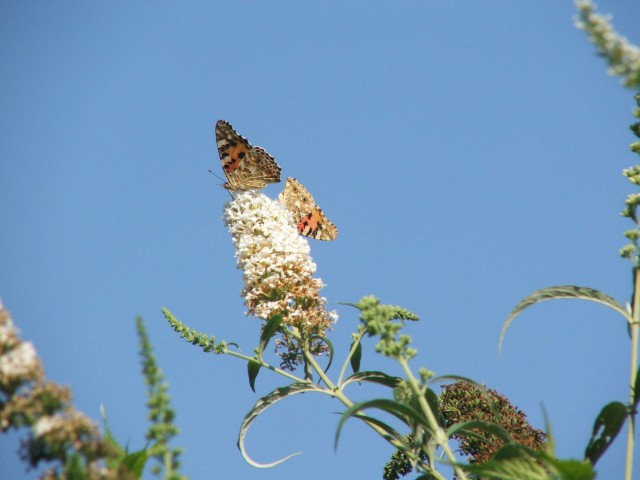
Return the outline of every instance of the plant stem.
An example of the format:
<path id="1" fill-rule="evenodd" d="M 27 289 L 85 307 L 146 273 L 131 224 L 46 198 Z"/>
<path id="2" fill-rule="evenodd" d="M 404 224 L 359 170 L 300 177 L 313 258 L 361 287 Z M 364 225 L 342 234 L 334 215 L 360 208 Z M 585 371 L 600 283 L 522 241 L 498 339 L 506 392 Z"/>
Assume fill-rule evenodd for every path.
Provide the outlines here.
<path id="1" fill-rule="evenodd" d="M 366 333 L 366 329 L 362 329 L 358 334 L 356 338 L 353 343 L 341 370 L 338 378 L 337 385 L 342 386 L 343 380 L 347 369 L 351 359 L 358 346 L 360 344 L 363 337 Z"/>
<path id="2" fill-rule="evenodd" d="M 632 312 L 633 320 L 630 326 L 631 340 L 631 353 L 630 386 L 630 406 L 633 406 L 635 399 L 635 387 L 638 357 L 638 336 L 640 313 L 640 268 L 634 267 L 634 290 Z M 630 412 L 629 417 L 629 423 L 627 439 L 627 449 L 625 475 L 625 480 L 632 480 L 634 440 L 635 426 L 634 422 L 635 418 L 634 412 Z"/>
<path id="3" fill-rule="evenodd" d="M 304 349 L 303 353 L 307 361 L 318 374 L 323 381 L 327 386 L 327 394 L 328 394 L 336 398 L 349 408 L 353 406 L 353 402 L 344 394 L 344 392 L 334 385 L 324 372 L 313 356 Z M 380 435 L 395 448 L 402 448 L 403 446 L 397 439 L 390 435 L 376 424 L 363 419 L 363 421 Z M 433 477 L 439 480 L 447 480 L 431 465 L 429 470 Z M 459 480 L 464 480 L 468 478 L 463 475 L 459 475 Z"/>
<path id="4" fill-rule="evenodd" d="M 426 417 L 429 422 L 429 427 L 433 433 L 435 440 L 442 449 L 454 468 L 456 475 L 459 480 L 465 480 L 468 478 L 463 470 L 457 464 L 457 460 L 454 453 L 451 449 L 448 438 L 445 431 L 440 427 L 434 414 L 427 402 L 425 397 L 421 389 L 418 381 L 413 374 L 408 364 L 408 361 L 403 357 L 399 357 L 398 360 L 404 371 L 411 386 Z"/>
<path id="5" fill-rule="evenodd" d="M 230 350 L 227 349 L 224 353 L 228 355 L 236 357 L 244 360 L 253 362 L 258 361 L 262 367 L 268 369 L 272 371 L 288 378 L 295 382 L 304 384 L 305 380 L 290 373 L 279 368 L 273 366 L 267 363 L 263 360 L 258 360 L 254 357 L 248 356 L 241 353 Z"/>

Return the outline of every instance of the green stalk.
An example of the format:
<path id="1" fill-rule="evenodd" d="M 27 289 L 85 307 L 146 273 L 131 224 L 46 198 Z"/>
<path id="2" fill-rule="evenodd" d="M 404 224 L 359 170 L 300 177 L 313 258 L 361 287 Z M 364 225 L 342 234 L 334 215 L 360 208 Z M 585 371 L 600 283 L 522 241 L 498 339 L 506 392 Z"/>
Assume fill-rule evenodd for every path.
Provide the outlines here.
<path id="1" fill-rule="evenodd" d="M 337 384 L 342 387 L 343 380 L 347 369 L 351 359 L 357 348 L 361 343 L 362 338 L 366 333 L 366 329 L 362 329 L 358 334 L 357 338 L 355 339 L 351 348 L 345 360 L 339 375 Z"/>
<path id="2" fill-rule="evenodd" d="M 634 291 L 632 311 L 633 321 L 630 326 L 631 340 L 630 396 L 630 405 L 633 405 L 635 399 L 634 396 L 638 358 L 638 338 L 640 307 L 640 268 L 634 267 Z M 635 418 L 633 412 L 630 412 L 627 440 L 627 449 L 625 475 L 625 480 L 632 480 L 634 442 L 635 425 L 634 420 Z"/>
<path id="3" fill-rule="evenodd" d="M 425 397 L 422 393 L 418 380 L 414 376 L 408 364 L 407 360 L 403 357 L 399 357 L 398 360 L 402 367 L 412 388 L 418 399 L 420 405 L 429 423 L 429 427 L 433 433 L 436 441 L 443 450 L 453 467 L 459 480 L 468 480 L 466 474 L 457 464 L 457 460 L 449 444 L 449 440 L 444 430 L 440 427 L 434 414 L 427 402 Z"/>
<path id="4" fill-rule="evenodd" d="M 327 386 L 328 390 L 327 393 L 341 401 L 349 409 L 354 403 L 345 395 L 343 391 L 336 387 L 327 376 L 314 357 L 305 350 L 303 350 L 304 357 L 307 361 L 318 374 L 322 380 Z M 396 439 L 389 435 L 381 428 L 377 425 L 366 420 L 362 420 L 392 445 L 396 448 L 402 448 L 404 445 L 399 445 Z M 446 480 L 435 468 L 432 464 L 430 467 L 430 473 L 439 480 Z M 458 476 L 460 480 L 466 480 L 467 477 L 463 474 Z"/>
<path id="5" fill-rule="evenodd" d="M 305 380 L 290 373 L 279 368 L 273 366 L 267 363 L 263 360 L 258 360 L 254 357 L 248 356 L 238 352 L 227 349 L 224 353 L 231 356 L 242 359 L 248 362 L 258 362 L 263 367 L 290 379 L 295 382 L 304 384 Z"/>

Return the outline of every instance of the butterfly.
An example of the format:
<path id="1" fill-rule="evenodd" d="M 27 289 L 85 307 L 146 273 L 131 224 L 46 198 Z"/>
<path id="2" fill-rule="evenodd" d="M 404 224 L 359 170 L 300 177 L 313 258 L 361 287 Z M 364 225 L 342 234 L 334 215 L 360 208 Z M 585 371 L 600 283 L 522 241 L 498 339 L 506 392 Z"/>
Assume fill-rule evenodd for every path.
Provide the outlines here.
<path id="1" fill-rule="evenodd" d="M 223 120 L 219 120 L 216 124 L 216 139 L 223 170 L 228 181 L 222 187 L 234 191 L 240 190 L 259 189 L 270 183 L 279 183 L 281 169 L 273 157 L 262 148 L 252 146 L 247 139 L 238 134 L 229 123 Z"/>
<path id="2" fill-rule="evenodd" d="M 335 225 L 330 221 L 316 204 L 313 198 L 306 188 L 294 178 L 287 178 L 284 189 L 277 199 L 293 214 L 294 220 L 297 224 L 298 232 L 302 235 L 321 240 L 333 240 L 338 236 L 338 231 Z"/>

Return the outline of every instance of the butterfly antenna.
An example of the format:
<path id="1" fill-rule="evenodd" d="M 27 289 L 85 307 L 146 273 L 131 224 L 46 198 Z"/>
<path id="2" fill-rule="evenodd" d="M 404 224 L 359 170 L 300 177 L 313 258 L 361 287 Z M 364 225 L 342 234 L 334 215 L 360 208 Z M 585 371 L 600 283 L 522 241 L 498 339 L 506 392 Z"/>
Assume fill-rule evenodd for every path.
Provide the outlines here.
<path id="1" fill-rule="evenodd" d="M 210 173 L 220 180 L 222 180 L 224 182 L 226 181 L 218 175 L 213 172 L 213 171 L 209 169 L 208 172 Z"/>
<path id="2" fill-rule="evenodd" d="M 209 168 L 208 172 L 210 173 L 220 180 L 224 183 L 226 181 L 220 177 L 211 170 Z M 235 198 L 231 192 L 232 191 L 227 190 L 227 191 L 230 195 L 233 200 L 235 200 Z M 218 185 L 222 186 L 221 184 Z"/>

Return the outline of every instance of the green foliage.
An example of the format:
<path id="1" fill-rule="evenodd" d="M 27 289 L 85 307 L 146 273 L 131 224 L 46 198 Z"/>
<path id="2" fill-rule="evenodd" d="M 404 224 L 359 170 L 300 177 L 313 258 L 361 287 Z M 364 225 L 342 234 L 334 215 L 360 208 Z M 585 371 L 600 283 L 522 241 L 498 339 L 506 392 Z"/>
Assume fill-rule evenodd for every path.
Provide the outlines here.
<path id="1" fill-rule="evenodd" d="M 259 373 L 262 366 L 262 356 L 271 339 L 281 330 L 282 323 L 284 318 L 282 314 L 277 314 L 271 316 L 264 326 L 260 338 L 259 345 L 256 349 L 256 355 L 255 360 L 249 361 L 247 365 L 247 370 L 250 387 L 255 393 L 255 381 Z"/>
<path id="2" fill-rule="evenodd" d="M 247 371 L 249 382 L 250 387 L 255 393 L 255 381 L 262 366 L 262 365 L 258 360 L 254 361 L 252 360 L 247 362 Z"/>
<path id="3" fill-rule="evenodd" d="M 284 387 L 278 388 L 267 395 L 258 400 L 251 410 L 247 413 L 242 422 L 238 439 L 238 446 L 243 456 L 248 463 L 258 468 L 269 468 L 277 465 L 295 456 L 301 453 L 295 453 L 274 462 L 264 464 L 255 461 L 246 453 L 245 438 L 253 422 L 266 410 L 278 402 L 290 396 L 302 393 L 316 391 L 323 391 L 320 387 L 310 382 L 300 382 Z"/>
<path id="4" fill-rule="evenodd" d="M 268 344 L 271 339 L 278 331 L 281 327 L 284 318 L 282 314 L 276 314 L 269 318 L 263 329 L 260 337 L 260 341 L 257 353 L 258 357 L 261 358 L 262 354 L 265 350 Z"/>
<path id="5" fill-rule="evenodd" d="M 579 299 L 591 301 L 599 303 L 609 307 L 622 315 L 625 320 L 629 323 L 633 321 L 625 308 L 612 297 L 606 294 L 592 288 L 569 285 L 560 285 L 539 289 L 523 299 L 512 311 L 506 319 L 501 332 L 499 342 L 499 351 L 502 352 L 502 346 L 507 330 L 515 318 L 526 309 L 542 301 L 562 299 Z"/>
<path id="6" fill-rule="evenodd" d="M 625 422 L 629 414 L 628 408 L 620 402 L 611 402 L 603 408 L 594 423 L 592 434 L 585 452 L 585 458 L 594 466 L 599 459 L 606 451 L 616 438 Z"/>
<path id="7" fill-rule="evenodd" d="M 385 466 L 383 472 L 382 480 L 397 480 L 402 476 L 407 475 L 413 471 L 413 465 L 403 450 L 397 449 L 392 455 L 389 461 Z M 414 441 L 414 434 L 410 434 L 404 437 L 405 443 L 410 444 Z M 422 460 L 426 460 L 426 456 L 422 456 Z M 436 478 L 431 476 L 428 478 Z"/>
<path id="8" fill-rule="evenodd" d="M 415 321 L 419 320 L 418 316 L 401 307 L 389 305 L 381 305 L 378 299 L 373 296 L 363 297 L 357 304 L 348 304 L 360 309 L 360 319 L 369 336 L 379 336 L 380 340 L 376 346 L 376 351 L 391 358 L 398 359 L 402 358 L 409 359 L 413 357 L 417 352 L 408 346 L 412 339 L 407 335 L 400 335 L 399 332 L 403 328 L 403 324 L 393 322 L 400 320 L 408 320 Z"/>
<path id="9" fill-rule="evenodd" d="M 340 434 L 345 422 L 351 417 L 357 417 L 364 410 L 371 408 L 375 408 L 392 415 L 407 425 L 412 424 L 419 424 L 425 426 L 429 426 L 429 421 L 422 415 L 420 411 L 412 407 L 401 402 L 387 399 L 374 399 L 354 404 L 344 412 L 338 424 L 335 436 L 335 446 L 337 449 Z"/>
<path id="10" fill-rule="evenodd" d="M 362 345 L 359 340 L 355 340 L 351 345 L 351 349 L 353 352 L 350 359 L 350 364 L 353 372 L 356 373 L 360 371 L 360 365 L 362 357 Z"/>
<path id="11" fill-rule="evenodd" d="M 591 480 L 595 478 L 595 472 L 591 464 L 585 461 L 573 460 L 559 460 L 543 450 L 535 451 L 522 445 L 510 444 L 501 448 L 490 461 L 468 465 L 464 468 L 475 476 L 488 480 Z"/>
<path id="12" fill-rule="evenodd" d="M 518 303 L 504 322 L 499 341 L 500 352 L 509 326 L 525 309 L 547 300 L 578 299 L 596 302 L 611 308 L 622 316 L 631 338 L 631 392 L 628 404 L 616 400 L 604 406 L 595 420 L 585 452 L 585 460 L 560 460 L 553 455 L 554 443 L 547 425 L 548 435 L 528 424 L 525 414 L 499 393 L 457 376 L 439 377 L 425 367 L 419 367 L 417 377 L 408 364 L 418 351 L 410 347 L 411 337 L 401 332 L 407 321 L 418 321 L 418 316 L 401 307 L 381 304 L 377 298 L 370 295 L 351 305 L 360 311 L 360 324 L 335 384 L 328 375 L 335 354 L 332 342 L 325 335 L 325 325 L 333 317 L 324 310 L 325 298 L 298 293 L 264 324 L 254 358 L 228 349 L 229 344 L 181 324 L 165 307 L 162 311 L 172 329 L 189 342 L 207 352 L 231 355 L 246 361 L 249 384 L 253 392 L 258 374 L 263 368 L 287 377 L 293 383 L 276 389 L 259 399 L 242 421 L 237 444 L 247 463 L 259 468 L 275 467 L 298 453 L 270 463 L 257 463 L 247 454 L 245 440 L 251 426 L 261 414 L 280 401 L 301 393 L 321 393 L 337 400 L 346 408 L 336 425 L 335 446 L 348 419 L 362 421 L 396 449 L 383 473 L 383 480 L 394 480 L 416 471 L 422 480 L 444 480 L 437 467 L 441 460 L 454 468 L 456 479 L 477 478 L 503 480 L 590 480 L 595 478 L 594 466 L 617 438 L 627 419 L 633 427 L 640 398 L 640 370 L 637 365 L 640 316 L 640 233 L 637 210 L 640 203 L 640 192 L 628 195 L 622 215 L 635 225 L 623 234 L 629 242 L 619 253 L 633 263 L 633 296 L 627 307 L 605 293 L 588 287 L 561 285 L 538 289 Z M 56 464 L 44 473 L 45 478 L 102 478 L 100 461 L 115 479 L 140 479 L 149 459 L 155 459 L 154 474 L 167 480 L 185 480 L 179 473 L 181 449 L 168 446 L 178 432 L 166 382 L 156 361 L 142 318 L 136 321 L 144 376 L 147 387 L 150 424 L 146 448 L 131 452 L 119 445 L 107 427 L 103 439 L 93 424 L 72 408 L 70 392 L 45 381 L 40 363 L 31 364 L 32 371 L 0 380 L 0 424 L 2 431 L 30 426 L 34 433 L 22 446 L 22 457 L 34 468 L 47 461 Z M 585 30 L 614 75 L 620 76 L 627 87 L 640 89 L 640 50 L 615 31 L 608 19 L 596 13 L 591 1 L 578 1 L 578 27 Z M 405 374 L 404 378 L 377 371 L 362 371 L 364 335 L 378 338 L 375 350 L 398 363 Z M 267 271 L 256 282 L 257 294 L 252 306 L 283 301 L 300 285 L 294 282 L 262 291 L 258 288 L 272 273 Z M 378 398 L 354 402 L 344 393 L 348 385 L 370 383 L 385 387 L 392 398 Z M 0 356 L 8 353 L 20 342 L 0 304 L 0 325 L 7 329 L 0 337 Z M 280 354 L 282 370 L 270 365 L 264 359 L 265 350 L 277 332 L 283 335 L 275 344 L 287 352 Z M 640 187 L 640 166 L 634 166 L 622 172 L 632 185 Z M 364 411 L 387 414 L 403 432 Z M 315 329 L 303 331 L 312 313 L 321 315 Z M 459 381 L 443 387 L 440 396 L 431 387 L 447 378 Z M 469 464 L 460 463 L 449 443 L 454 440 Z M 629 431 L 627 464 L 632 466 L 633 430 Z M 298 323 L 287 323 L 290 308 L 301 312 Z M 322 369 L 314 357 L 329 352 L 327 366 Z M 291 374 L 300 362 L 304 362 L 304 379 Z M 632 133 L 640 139 L 640 121 L 629 126 Z M 631 143 L 631 151 L 640 154 L 640 142 Z M 640 119 L 640 93 L 634 115 Z M 354 373 L 344 379 L 348 366 Z M 630 466 L 625 479 L 631 480 Z"/>
<path id="13" fill-rule="evenodd" d="M 394 377 L 378 371 L 364 371 L 355 373 L 346 379 L 342 385 L 343 388 L 351 382 L 369 382 L 393 388 L 397 387 L 402 380 L 400 377 Z"/>
<path id="14" fill-rule="evenodd" d="M 145 449 L 127 454 L 122 457 L 119 462 L 118 471 L 122 473 L 123 471 L 126 472 L 134 478 L 142 478 L 143 473 L 148 459 L 149 459 L 149 452 Z"/>
<path id="15" fill-rule="evenodd" d="M 631 219 L 634 223 L 634 228 L 623 233 L 630 243 L 621 248 L 619 253 L 622 257 L 631 261 L 635 267 L 640 267 L 640 247 L 638 243 L 640 236 L 640 229 L 638 225 L 638 221 L 637 210 L 640 203 L 640 193 L 631 193 L 625 201 L 625 206 L 621 214 L 624 217 Z M 633 185 L 640 186 L 640 166 L 634 166 L 627 169 L 623 170 L 623 174 Z M 636 137 L 640 137 L 640 123 L 634 123 L 629 127 Z M 635 98 L 638 107 L 634 113 L 637 118 L 640 118 L 640 94 L 636 94 Z M 640 142 L 635 142 L 631 144 L 630 149 L 635 153 L 640 154 Z"/>
<path id="16" fill-rule="evenodd" d="M 636 371 L 635 378 L 635 383 L 633 389 L 632 399 L 630 411 L 634 413 L 637 409 L 638 403 L 640 403 L 640 369 Z"/>
<path id="17" fill-rule="evenodd" d="M 570 461 L 561 461 L 546 454 L 543 459 L 545 468 L 555 478 L 588 479 L 596 477 L 592 468 L 615 440 L 627 419 L 633 424 L 640 399 L 640 385 L 638 364 L 638 353 L 640 306 L 640 231 L 637 212 L 640 201 L 640 193 L 632 193 L 627 197 L 622 215 L 634 222 L 634 228 L 623 233 L 630 242 L 618 251 L 622 257 L 631 261 L 633 266 L 633 295 L 630 303 L 626 308 L 611 297 L 594 289 L 567 285 L 540 289 L 522 300 L 514 309 L 505 322 L 500 336 L 499 347 L 500 351 L 507 330 L 512 321 L 526 308 L 544 300 L 574 298 L 598 302 L 621 314 L 625 320 L 631 341 L 631 393 L 629 403 L 611 402 L 603 408 L 594 422 L 593 431 L 585 452 L 586 462 Z M 630 44 L 614 30 L 607 18 L 595 13 L 595 8 L 590 1 L 582 1 L 577 4 L 579 12 L 578 26 L 586 31 L 610 66 L 610 73 L 621 76 L 626 86 L 640 89 L 640 49 Z M 628 435 L 626 480 L 630 480 L 634 440 L 632 427 Z M 623 175 L 635 186 L 640 186 L 640 165 L 623 170 Z M 496 477 L 484 470 L 469 469 L 489 478 L 512 478 L 504 472 L 498 472 Z M 640 123 L 636 122 L 629 127 L 636 137 L 640 137 Z M 640 94 L 635 95 L 637 107 L 633 115 L 640 119 Z M 640 141 L 630 145 L 633 152 L 640 153 Z M 492 461 L 484 464 L 481 468 L 494 468 Z M 539 464 L 542 457 L 538 457 Z"/>
<path id="18" fill-rule="evenodd" d="M 180 466 L 179 457 L 182 451 L 178 448 L 170 448 L 169 443 L 180 431 L 174 424 L 175 412 L 170 405 L 170 398 L 168 394 L 168 385 L 164 380 L 164 376 L 155 359 L 152 348 L 143 320 L 139 316 L 136 320 L 136 327 L 140 345 L 140 353 L 147 390 L 150 426 L 146 436 L 151 443 L 147 449 L 129 455 L 126 461 L 132 469 L 142 469 L 148 457 L 155 457 L 159 465 L 153 467 L 154 474 L 168 480 L 182 480 L 188 478 L 177 473 Z"/>
<path id="19" fill-rule="evenodd" d="M 202 348 L 204 352 L 213 352 L 217 354 L 227 353 L 227 342 L 223 341 L 217 344 L 215 342 L 215 337 L 204 334 L 188 327 L 174 317 L 168 309 L 163 308 L 162 311 L 166 319 L 169 323 L 173 330 L 180 334 L 180 337 L 185 339 L 190 343 L 198 346 Z"/>

